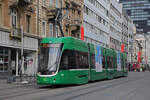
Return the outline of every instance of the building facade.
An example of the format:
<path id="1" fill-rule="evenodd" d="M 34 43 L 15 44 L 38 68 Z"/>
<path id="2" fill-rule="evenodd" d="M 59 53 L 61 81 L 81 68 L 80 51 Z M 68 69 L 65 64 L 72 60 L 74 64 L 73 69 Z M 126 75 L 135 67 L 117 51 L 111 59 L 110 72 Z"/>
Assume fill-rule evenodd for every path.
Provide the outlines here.
<path id="1" fill-rule="evenodd" d="M 109 4 L 110 4 L 109 0 L 84 0 L 84 18 L 83 16 L 84 21 L 85 37 L 85 41 L 95 44 L 97 44 L 101 45 L 105 47 L 109 47 L 109 40 L 110 42 L 109 35 Z"/>
<path id="2" fill-rule="evenodd" d="M 130 63 L 134 62 L 134 41 L 135 43 L 134 37 L 136 34 L 136 29 L 135 25 L 134 25 L 132 20 L 129 18 L 128 23 L 128 62 Z"/>
<path id="3" fill-rule="evenodd" d="M 116 50 L 120 51 L 121 49 L 121 45 L 122 43 L 125 44 L 125 52 L 128 53 L 128 39 L 129 31 L 131 34 L 132 25 L 130 25 L 128 26 L 130 18 L 128 16 L 124 10 L 123 12 L 123 6 L 116 1 L 118 0 L 84 0 L 84 15 L 83 20 L 84 18 L 85 37 L 85 41 L 96 44 L 99 44 L 106 47 Z M 130 30 L 127 29 L 130 27 Z M 131 36 L 130 36 L 131 38 L 133 37 Z"/>
<path id="4" fill-rule="evenodd" d="M 23 51 L 24 61 L 23 74 L 27 74 L 31 75 L 36 73 L 35 72 L 37 68 L 37 53 L 36 53 L 38 46 L 37 32 L 36 25 L 37 21 L 36 14 L 36 0 L 0 0 L 0 73 L 5 73 L 14 75 L 18 75 L 19 72 L 21 68 L 21 48 L 24 48 L 22 49 Z M 23 43 L 22 41 L 23 39 Z"/>
<path id="5" fill-rule="evenodd" d="M 150 58 L 149 54 L 150 56 L 149 50 L 150 52 L 150 46 L 149 42 L 150 44 L 150 39 L 149 35 L 141 34 L 136 34 L 135 40 L 136 40 L 137 45 L 136 49 L 137 47 L 136 52 L 136 58 L 138 58 L 138 53 L 140 50 L 141 54 L 140 60 L 141 58 L 140 63 L 141 64 L 148 64 L 149 66 L 150 62 Z"/>
<path id="6" fill-rule="evenodd" d="M 83 0 L 38 0 L 38 18 L 39 34 L 41 38 L 46 37 L 57 37 L 70 36 L 78 38 L 80 38 L 80 30 L 82 26 L 83 28 Z"/>
<path id="7" fill-rule="evenodd" d="M 122 42 L 124 45 L 125 46 L 124 51 L 126 53 L 128 53 L 128 47 L 129 43 L 128 45 L 128 40 L 129 36 L 128 38 L 129 34 L 129 30 L 128 32 L 129 28 L 129 25 L 132 23 L 129 22 L 129 18 L 125 11 L 123 9 L 122 18 Z"/>
<path id="8" fill-rule="evenodd" d="M 21 68 L 21 57 L 24 56 L 24 61 L 23 74 L 33 75 L 37 72 L 38 52 L 38 47 L 41 39 L 45 37 L 57 37 L 70 36 L 81 39 L 81 28 L 84 27 L 84 40 L 91 43 L 96 44 L 119 51 L 121 50 L 121 44 L 124 43 L 125 45 L 125 52 L 131 51 L 132 43 L 133 24 L 127 16 L 123 15 L 122 6 L 115 0 L 0 0 L 0 72 L 4 72 L 9 73 L 14 75 L 18 75 Z"/>
<path id="9" fill-rule="evenodd" d="M 38 52 L 38 47 L 41 39 L 45 37 L 57 37 L 70 36 L 78 38 L 80 38 L 80 30 L 82 26 L 83 28 L 83 0 L 75 0 L 77 1 L 71 0 L 18 0 L 0 0 L 0 72 L 5 73 L 13 74 L 14 75 L 18 75 L 20 71 L 22 65 L 21 64 L 22 57 L 24 57 L 23 74 L 33 75 L 37 72 Z"/>
<path id="10" fill-rule="evenodd" d="M 120 51 L 121 50 L 121 46 L 122 40 L 121 41 L 122 37 L 122 5 L 120 4 L 115 0 L 110 0 L 110 11 L 109 9 L 110 15 L 110 48 Z"/>
<path id="11" fill-rule="evenodd" d="M 150 24 L 150 17 L 149 19 L 150 15 L 150 8 L 149 4 L 150 6 L 150 1 L 148 0 L 119 0 L 121 4 L 122 3 L 123 4 L 123 8 L 127 11 L 128 14 L 131 18 L 136 26 L 137 30 L 137 33 L 140 34 L 144 33 L 150 35 L 150 26 L 149 28 Z"/>

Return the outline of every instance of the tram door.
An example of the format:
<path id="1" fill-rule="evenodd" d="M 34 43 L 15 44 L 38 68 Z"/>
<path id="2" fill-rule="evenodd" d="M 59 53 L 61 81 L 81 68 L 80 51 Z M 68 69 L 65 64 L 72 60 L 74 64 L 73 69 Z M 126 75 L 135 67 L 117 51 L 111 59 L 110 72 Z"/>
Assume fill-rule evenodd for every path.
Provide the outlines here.
<path id="1" fill-rule="evenodd" d="M 87 43 L 88 47 L 88 62 L 89 66 L 88 64 L 89 68 L 89 74 L 88 78 L 89 76 L 89 81 L 93 80 L 92 79 L 91 76 L 92 72 L 91 74 L 91 69 L 93 61 L 91 60 L 94 60 L 95 62 L 95 55 L 90 54 L 90 45 L 88 44 Z M 93 58 L 94 59 L 92 59 L 92 58 Z"/>
<path id="2" fill-rule="evenodd" d="M 91 58 L 90 60 L 91 56 L 89 52 L 88 53 L 88 62 L 89 66 L 88 64 L 89 68 L 89 81 L 91 81 Z"/>

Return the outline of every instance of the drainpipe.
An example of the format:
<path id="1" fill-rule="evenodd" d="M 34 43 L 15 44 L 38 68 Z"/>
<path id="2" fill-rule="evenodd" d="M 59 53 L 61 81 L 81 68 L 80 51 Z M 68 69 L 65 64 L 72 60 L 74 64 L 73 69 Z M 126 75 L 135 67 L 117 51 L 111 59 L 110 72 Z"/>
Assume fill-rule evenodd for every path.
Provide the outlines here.
<path id="1" fill-rule="evenodd" d="M 38 41 L 38 48 L 36 56 L 37 54 L 37 72 L 39 68 L 38 64 L 39 66 L 39 58 L 40 46 L 40 39 L 39 26 L 39 0 L 37 0 L 37 29 Z"/>
<path id="2" fill-rule="evenodd" d="M 37 0 L 37 29 L 38 39 L 40 37 L 39 32 L 39 0 Z"/>

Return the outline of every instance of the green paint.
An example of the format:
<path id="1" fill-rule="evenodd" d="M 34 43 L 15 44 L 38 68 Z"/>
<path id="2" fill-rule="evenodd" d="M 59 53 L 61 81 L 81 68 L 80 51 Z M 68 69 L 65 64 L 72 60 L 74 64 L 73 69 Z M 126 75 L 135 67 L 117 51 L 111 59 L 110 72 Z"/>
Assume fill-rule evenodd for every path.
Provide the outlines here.
<path id="1" fill-rule="evenodd" d="M 106 67 L 102 72 L 97 72 L 93 69 L 92 71 L 91 65 L 92 61 L 91 56 L 92 58 L 92 54 L 95 54 L 95 49 L 93 44 L 88 43 L 88 44 L 84 42 L 81 40 L 70 37 L 63 37 L 59 38 L 44 38 L 41 43 L 43 44 L 56 43 L 61 43 L 63 44 L 63 48 L 62 51 L 66 50 L 64 49 L 78 50 L 76 51 L 88 52 L 88 46 L 89 44 L 90 52 L 90 68 L 86 70 L 82 69 L 84 70 L 60 70 L 55 76 L 49 77 L 45 77 L 37 75 L 37 83 L 40 84 L 54 85 L 67 84 L 85 84 L 89 82 L 89 81 L 93 81 L 105 79 L 112 79 L 116 77 L 125 76 L 129 75 L 127 74 L 128 71 L 123 68 L 121 71 L 117 71 L 117 62 L 116 64 L 115 59 L 117 59 L 117 54 L 115 50 L 112 50 L 107 48 L 101 47 L 102 49 L 102 56 L 105 56 L 105 61 L 107 61 L 107 56 L 112 57 L 113 57 L 113 64 L 114 68 L 110 70 L 108 70 L 108 66 L 107 62 L 105 63 Z M 125 54 L 121 54 L 121 60 L 122 58 L 125 62 L 125 59 L 127 59 L 127 55 Z"/>

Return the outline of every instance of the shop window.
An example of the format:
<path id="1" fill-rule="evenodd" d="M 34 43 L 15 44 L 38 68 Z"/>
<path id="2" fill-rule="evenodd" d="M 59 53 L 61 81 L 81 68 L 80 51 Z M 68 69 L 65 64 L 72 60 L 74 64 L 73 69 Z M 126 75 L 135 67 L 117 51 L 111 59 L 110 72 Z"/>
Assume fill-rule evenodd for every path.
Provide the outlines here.
<path id="1" fill-rule="evenodd" d="M 3 54 L 3 49 L 4 48 L 0 47 L 0 54 Z"/>
<path id="2" fill-rule="evenodd" d="M 0 72 L 7 72 L 8 70 L 8 66 L 9 62 L 8 57 L 9 57 L 8 50 L 9 49 L 1 48 L 0 46 Z"/>

